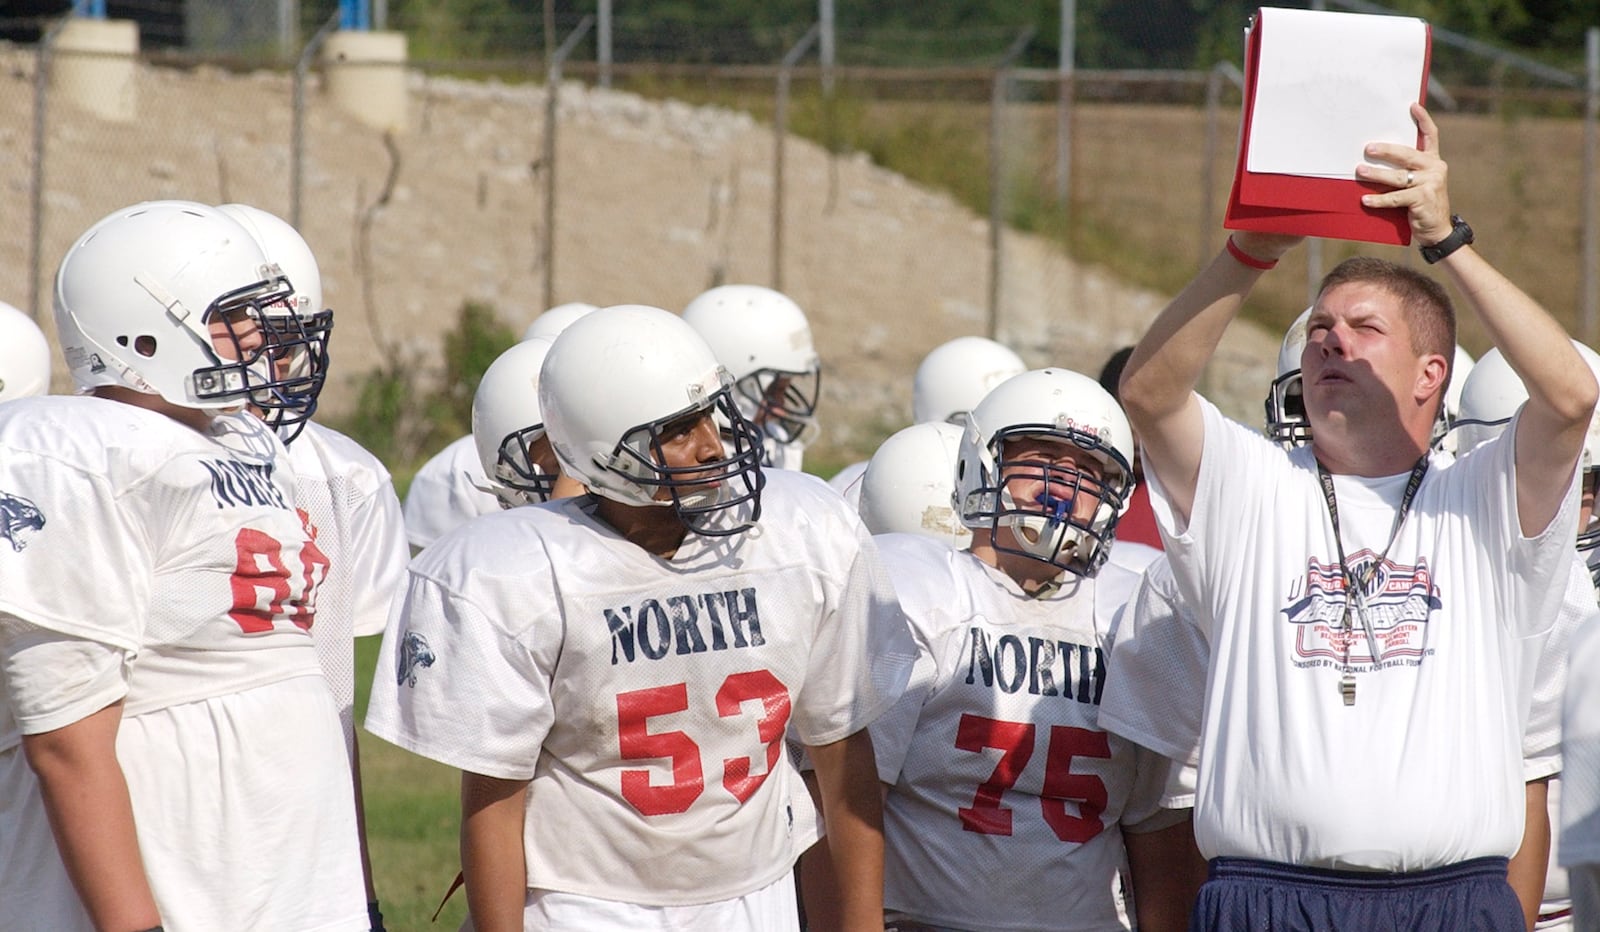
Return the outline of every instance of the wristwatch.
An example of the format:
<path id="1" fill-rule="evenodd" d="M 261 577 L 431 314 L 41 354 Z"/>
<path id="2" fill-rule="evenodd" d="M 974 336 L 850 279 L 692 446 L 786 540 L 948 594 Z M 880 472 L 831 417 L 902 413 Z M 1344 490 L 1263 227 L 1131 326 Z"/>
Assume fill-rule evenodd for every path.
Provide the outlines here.
<path id="1" fill-rule="evenodd" d="M 1474 242 L 1474 234 L 1472 229 L 1460 215 L 1451 215 L 1452 231 L 1443 239 L 1433 245 L 1420 247 L 1421 255 L 1428 264 L 1436 263 L 1461 247 Z"/>

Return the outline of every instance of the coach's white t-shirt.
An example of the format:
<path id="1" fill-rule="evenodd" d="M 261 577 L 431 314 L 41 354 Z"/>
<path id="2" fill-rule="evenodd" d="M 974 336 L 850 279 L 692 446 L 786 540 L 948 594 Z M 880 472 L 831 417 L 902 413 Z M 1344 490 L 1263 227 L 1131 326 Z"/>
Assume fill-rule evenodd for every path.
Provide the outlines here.
<path id="1" fill-rule="evenodd" d="M 923 535 L 887 534 L 876 537 L 918 643 L 919 657 L 911 683 L 895 707 L 870 727 L 881 780 L 890 786 L 885 805 L 885 909 L 935 926 L 969 929 L 1123 929 L 1113 892 L 1125 857 L 1120 826 L 1153 817 L 1167 770 L 1167 761 L 1099 728 L 1096 718 L 1105 681 L 1111 619 L 1138 577 L 1109 563 L 1092 580 L 1064 574 L 1059 589 L 1038 599 L 1025 594 L 1010 577 L 970 554 Z"/>
<path id="2" fill-rule="evenodd" d="M 473 437 L 470 433 L 447 445 L 419 468 L 409 485 L 403 506 L 404 521 L 408 540 L 412 548 L 423 548 L 475 517 L 500 511 L 501 507 L 495 495 L 487 490 L 491 483 L 484 472 Z"/>
<path id="3" fill-rule="evenodd" d="M 1248 857 L 1317 867 L 1413 871 L 1489 855 L 1510 856 L 1522 841 L 1524 802 L 1521 739 L 1531 696 L 1524 665 L 1554 621 L 1566 581 L 1577 502 L 1573 493 L 1543 534 L 1522 538 L 1516 513 L 1513 424 L 1502 436 L 1429 471 L 1367 597 L 1378 656 L 1360 623 L 1345 631 L 1343 585 L 1333 531 L 1310 447 L 1287 452 L 1203 402 L 1205 446 L 1189 525 L 1178 528 L 1158 482 L 1152 481 L 1153 499 L 1176 581 L 1213 649 L 1195 808 L 1196 839 L 1203 855 Z M 1334 477 L 1344 550 L 1353 568 L 1368 565 L 1384 550 L 1408 474 L 1376 479 Z M 1340 689 L 1347 639 L 1357 686 L 1355 705 L 1345 706 Z"/>
<path id="4" fill-rule="evenodd" d="M 8 720 L 0 730 L 0 924 L 9 929 L 59 931 L 89 928 L 64 873 L 21 744 L 21 735 L 57 729 L 124 699 L 115 749 L 129 788 L 145 872 L 168 930 L 252 927 L 353 931 L 367 926 L 349 767 L 335 709 L 307 630 L 315 625 L 315 591 L 329 567 L 293 497 L 294 476 L 280 443 L 260 421 L 245 414 L 217 417 L 205 435 L 158 413 L 95 397 L 49 396 L 0 405 L 0 509 L 6 516 L 0 549 L 0 648 Z"/>
<path id="5" fill-rule="evenodd" d="M 380 737 L 459 769 L 507 780 L 531 780 L 524 831 L 529 887 L 651 906 L 693 906 L 756 892 L 784 876 L 819 831 L 807 795 L 783 750 L 786 727 L 807 745 L 834 743 L 862 729 L 900 696 L 914 658 L 913 645 L 870 538 L 852 511 L 820 479 L 792 471 L 770 470 L 758 526 L 732 538 L 688 535 L 672 559 L 662 560 L 624 539 L 592 515 L 594 500 L 586 496 L 487 515 L 437 542 L 411 563 L 409 588 L 386 632 L 366 727 Z"/>

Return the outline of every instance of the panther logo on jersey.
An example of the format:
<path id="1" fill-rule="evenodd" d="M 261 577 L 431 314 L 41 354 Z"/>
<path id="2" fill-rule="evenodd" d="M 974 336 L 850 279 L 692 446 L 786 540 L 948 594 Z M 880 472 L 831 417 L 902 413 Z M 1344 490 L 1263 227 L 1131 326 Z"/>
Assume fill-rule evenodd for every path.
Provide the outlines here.
<path id="1" fill-rule="evenodd" d="M 21 552 L 27 545 L 27 540 L 33 533 L 42 529 L 46 521 L 36 505 L 24 498 L 0 492 L 0 537 L 7 541 L 15 552 Z"/>
<path id="2" fill-rule="evenodd" d="M 430 667 L 436 662 L 436 656 L 421 633 L 407 631 L 403 637 L 397 662 L 397 684 L 404 686 L 415 687 L 417 669 Z"/>

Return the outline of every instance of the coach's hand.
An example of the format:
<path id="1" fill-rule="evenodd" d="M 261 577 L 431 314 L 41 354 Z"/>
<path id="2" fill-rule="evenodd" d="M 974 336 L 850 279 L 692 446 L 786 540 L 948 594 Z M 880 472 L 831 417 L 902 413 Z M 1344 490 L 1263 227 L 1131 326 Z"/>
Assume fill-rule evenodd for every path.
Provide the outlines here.
<path id="1" fill-rule="evenodd" d="M 1362 205 L 1373 208 L 1406 207 L 1413 236 L 1419 245 L 1432 245 L 1446 238 L 1453 230 L 1447 185 L 1448 166 L 1440 156 L 1438 128 L 1424 107 L 1414 102 L 1411 106 L 1411 115 L 1418 128 L 1421 139 L 1421 149 L 1387 143 L 1373 143 L 1366 146 L 1365 155 L 1388 165 L 1359 164 L 1355 170 L 1360 179 L 1390 186 L 1396 190 L 1381 194 L 1369 194 L 1362 197 Z"/>

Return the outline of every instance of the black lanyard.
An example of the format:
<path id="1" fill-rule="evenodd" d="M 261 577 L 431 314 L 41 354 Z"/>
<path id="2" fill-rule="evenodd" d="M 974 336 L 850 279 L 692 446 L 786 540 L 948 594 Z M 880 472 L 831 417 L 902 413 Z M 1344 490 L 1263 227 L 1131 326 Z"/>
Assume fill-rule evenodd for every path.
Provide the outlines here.
<path id="1" fill-rule="evenodd" d="M 1357 604 L 1373 662 L 1379 658 L 1376 636 L 1365 608 L 1365 591 L 1392 548 L 1429 466 L 1428 454 L 1424 452 L 1411 470 L 1388 540 L 1381 554 L 1358 577 L 1351 573 L 1342 543 L 1336 498 L 1332 477 L 1321 461 L 1317 461 L 1318 476 L 1332 524 L 1345 596 L 1344 614 L 1342 621 L 1345 631 L 1343 674 L 1339 687 L 1346 706 L 1353 705 L 1355 697 L 1355 679 L 1349 663 L 1353 605 Z"/>

